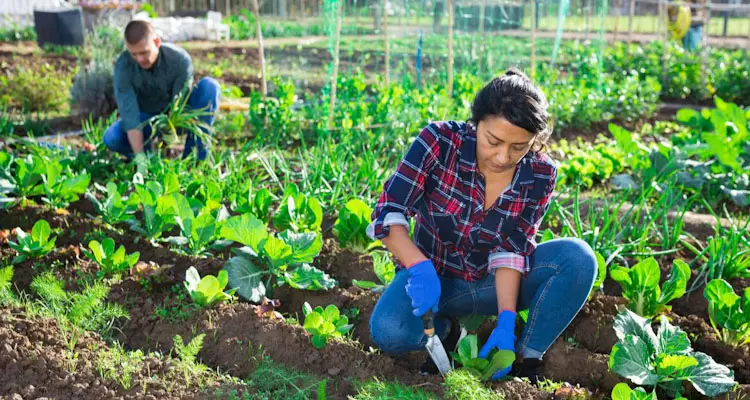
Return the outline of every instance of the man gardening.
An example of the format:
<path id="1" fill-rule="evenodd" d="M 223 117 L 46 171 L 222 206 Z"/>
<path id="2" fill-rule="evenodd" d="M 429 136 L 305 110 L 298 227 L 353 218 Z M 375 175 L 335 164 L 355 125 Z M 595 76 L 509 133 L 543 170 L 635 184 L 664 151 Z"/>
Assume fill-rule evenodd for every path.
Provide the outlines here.
<path id="1" fill-rule="evenodd" d="M 146 173 L 148 164 L 147 154 L 151 149 L 151 128 L 147 122 L 151 117 L 163 113 L 174 99 L 181 93 L 187 93 L 193 82 L 193 70 L 192 61 L 188 53 L 183 49 L 171 44 L 163 43 L 150 23 L 140 20 L 133 20 L 126 26 L 124 36 L 127 49 L 117 60 L 114 69 L 114 92 L 120 115 L 120 119 L 107 129 L 103 137 L 103 142 L 109 149 L 134 159 L 139 173 Z M 186 107 L 193 110 L 203 110 L 200 120 L 205 124 L 201 129 L 208 134 L 206 127 L 213 125 L 215 112 L 219 106 L 220 86 L 217 81 L 207 77 L 200 80 L 190 92 Z M 206 144 L 192 133 L 187 132 L 183 157 L 187 157 L 196 146 L 199 160 L 204 160 L 207 154 Z M 173 142 L 176 138 L 171 135 L 166 135 L 161 139 L 168 143 Z"/>

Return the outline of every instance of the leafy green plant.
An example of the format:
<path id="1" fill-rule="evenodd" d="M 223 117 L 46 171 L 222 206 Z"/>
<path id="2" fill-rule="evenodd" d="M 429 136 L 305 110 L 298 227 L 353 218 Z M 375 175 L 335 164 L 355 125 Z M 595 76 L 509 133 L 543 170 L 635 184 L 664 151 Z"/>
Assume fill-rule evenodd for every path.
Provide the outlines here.
<path id="1" fill-rule="evenodd" d="M 730 215 L 725 207 L 725 213 L 729 222 L 729 226 L 725 226 L 715 213 L 711 211 L 717 219 L 714 235 L 708 238 L 707 245 L 698 256 L 704 263 L 699 270 L 691 288 L 692 290 L 712 280 L 721 278 L 725 279 L 750 277 L 750 236 L 747 232 L 750 225 L 750 217 L 743 222 L 738 221 Z"/>
<path id="2" fill-rule="evenodd" d="M 140 252 L 135 252 L 127 255 L 125 247 L 121 245 L 115 251 L 115 241 L 111 238 L 104 238 L 101 243 L 95 239 L 89 242 L 90 251 L 82 248 L 83 253 L 93 261 L 94 261 L 102 268 L 97 274 L 98 277 L 126 272 L 137 263 L 140 256 Z"/>
<path id="3" fill-rule="evenodd" d="M 619 383 L 613 388 L 611 396 L 612 400 L 657 400 L 656 392 L 647 393 L 643 388 L 639 387 L 635 389 L 631 389 L 626 383 Z"/>
<path id="4" fill-rule="evenodd" d="M 21 200 L 25 200 L 30 197 L 44 193 L 44 189 L 42 183 L 42 175 L 46 173 L 45 160 L 40 156 L 30 154 L 25 157 L 15 159 L 16 168 L 15 172 L 12 176 L 8 176 L 9 183 L 12 187 L 11 192 L 15 193 Z"/>
<path id="5" fill-rule="evenodd" d="M 170 195 L 179 191 L 179 183 L 175 175 L 166 180 L 164 185 L 156 181 L 149 181 L 142 185 L 136 185 L 136 192 L 142 208 L 143 214 L 143 222 L 131 221 L 131 229 L 145 237 L 148 240 L 153 242 L 162 237 L 162 235 L 172 229 L 176 223 L 174 217 L 177 208 L 175 197 Z M 173 179 L 176 183 L 170 183 Z"/>
<path id="6" fill-rule="evenodd" d="M 320 306 L 313 308 L 306 301 L 303 306 L 303 313 L 305 317 L 304 326 L 305 330 L 312 335 L 312 344 L 317 348 L 323 348 L 330 339 L 343 336 L 354 326 L 349 323 L 347 316 L 341 315 L 338 308 L 334 305 L 328 305 L 325 309 Z"/>
<path id="7" fill-rule="evenodd" d="M 191 266 L 187 271 L 184 284 L 193 301 L 198 305 L 202 307 L 213 305 L 215 303 L 233 300 L 233 295 L 236 289 L 232 289 L 226 292 L 224 290 L 228 283 L 228 275 L 226 270 L 220 270 L 217 276 L 207 275 L 201 278 L 196 268 Z"/>
<path id="8" fill-rule="evenodd" d="M 221 228 L 221 237 L 240 243 L 245 246 L 231 251 L 236 255 L 227 261 L 224 267 L 228 271 L 230 287 L 237 289 L 239 295 L 252 302 L 259 303 L 268 292 L 272 291 L 272 278 L 276 277 L 278 285 L 287 284 L 296 289 L 316 290 L 329 289 L 335 286 L 336 282 L 323 272 L 310 265 L 322 248 L 322 240 L 318 232 L 297 233 L 286 231 L 276 235 L 269 234 L 266 225 L 250 213 L 229 218 Z"/>
<path id="9" fill-rule="evenodd" d="M 0 305 L 6 305 L 15 301 L 15 296 L 11 290 L 12 286 L 12 280 L 14 273 L 14 269 L 12 265 L 10 265 L 0 269 Z"/>
<path id="10" fill-rule="evenodd" d="M 650 320 L 641 317 L 627 309 L 618 314 L 615 320 L 614 329 L 619 340 L 612 348 L 608 365 L 611 370 L 638 385 L 662 388 L 671 395 L 681 394 L 683 381 L 691 382 L 697 391 L 706 396 L 713 397 L 731 390 L 736 384 L 733 371 L 723 365 L 716 363 L 710 356 L 693 350 L 686 333 L 679 328 L 671 325 L 666 317 L 661 316 L 658 333 L 654 333 Z"/>
<path id="11" fill-rule="evenodd" d="M 316 198 L 300 193 L 296 184 L 290 184 L 285 189 L 284 195 L 273 219 L 274 226 L 278 231 L 290 229 L 295 232 L 315 231 L 319 231 L 323 220 L 323 212 L 320 203 Z"/>
<path id="12" fill-rule="evenodd" d="M 126 197 L 121 194 L 115 182 L 111 181 L 107 183 L 105 189 L 95 182 L 94 187 L 98 190 L 105 192 L 104 198 L 100 201 L 92 191 L 86 191 L 86 197 L 92 204 L 98 215 L 104 223 L 113 226 L 117 224 L 130 221 L 134 218 L 134 214 L 138 208 L 139 197 L 133 196 Z"/>
<path id="13" fill-rule="evenodd" d="M 704 290 L 704 295 L 708 301 L 708 307 L 710 322 L 718 337 L 725 343 L 734 347 L 738 347 L 750 343 L 750 288 L 745 288 L 743 297 L 737 295 L 731 285 L 726 281 L 722 279 L 714 279 L 707 284 Z"/>
<path id="14" fill-rule="evenodd" d="M 45 63 L 40 65 L 28 66 L 17 64 L 11 69 L 6 72 L 6 79 L 0 79 L 0 98 L 8 99 L 13 107 L 29 112 L 38 111 L 46 112 L 59 111 L 66 105 L 71 80 L 69 74 L 56 70 L 54 66 Z"/>
<path id="15" fill-rule="evenodd" d="M 664 284 L 662 288 L 659 287 L 660 277 L 660 271 L 658 263 L 655 258 L 650 257 L 629 268 L 612 266 L 610 273 L 611 278 L 620 284 L 623 289 L 623 295 L 628 301 L 628 308 L 637 314 L 646 317 L 652 317 L 663 312 L 670 311 L 671 307 L 667 303 L 682 296 L 685 292 L 690 273 L 690 268 L 684 261 L 677 259 L 673 263 L 669 278 Z"/>
<path id="16" fill-rule="evenodd" d="M 597 261 L 597 275 L 594 282 L 588 297 L 590 300 L 594 293 L 598 291 L 602 291 L 604 282 L 607 276 L 607 264 L 604 258 L 599 252 L 595 252 L 595 256 Z"/>
<path id="17" fill-rule="evenodd" d="M 453 359 L 460 363 L 464 369 L 475 375 L 482 381 L 488 381 L 496 371 L 511 366 L 515 359 L 515 352 L 507 350 L 492 350 L 487 358 L 479 358 L 478 353 L 479 349 L 478 344 L 478 339 L 476 335 L 467 335 L 460 341 L 458 349 L 458 353 L 451 352 Z"/>
<path id="18" fill-rule="evenodd" d="M 12 263 L 15 264 L 30 258 L 38 258 L 47 254 L 55 248 L 56 236 L 51 236 L 51 228 L 48 222 L 44 220 L 39 220 L 34 224 L 30 235 L 21 229 L 16 227 L 15 232 L 18 240 L 15 242 L 8 240 L 9 246 L 19 253 L 13 260 Z"/>
<path id="19" fill-rule="evenodd" d="M 96 362 L 96 369 L 98 373 L 102 378 L 112 380 L 117 382 L 126 390 L 131 389 L 133 376 L 144 368 L 145 355 L 142 350 L 126 351 L 119 342 L 115 342 L 113 346 L 98 350 Z"/>
<path id="20" fill-rule="evenodd" d="M 380 251 L 372 252 L 373 265 L 374 271 L 380 282 L 380 284 L 369 281 L 364 281 L 353 279 L 352 284 L 363 289 L 369 289 L 376 293 L 382 293 L 395 277 L 395 266 L 388 253 Z"/>
<path id="21" fill-rule="evenodd" d="M 91 175 L 85 172 L 76 175 L 71 172 L 69 168 L 64 172 L 63 166 L 58 159 L 46 159 L 45 164 L 46 172 L 42 175 L 43 189 L 45 196 L 43 200 L 54 207 L 61 208 L 68 206 L 70 203 L 78 200 L 79 196 L 85 193 L 89 185 L 91 179 Z"/>
<path id="22" fill-rule="evenodd" d="M 199 211 L 195 211 L 186 197 L 178 193 L 173 193 L 174 219 L 180 230 L 180 236 L 167 238 L 170 243 L 186 246 L 189 254 L 194 255 L 205 255 L 213 242 L 214 242 L 223 222 L 229 215 L 227 211 L 223 206 L 215 213 L 201 204 L 196 204 Z"/>
<path id="23" fill-rule="evenodd" d="M 245 214 L 249 213 L 255 216 L 265 223 L 269 223 L 269 213 L 272 201 L 271 193 L 268 189 L 264 188 L 257 190 L 253 187 L 252 180 L 246 184 L 246 190 L 236 193 L 235 197 L 233 198 L 231 207 L 234 212 L 240 214 Z"/>
<path id="24" fill-rule="evenodd" d="M 372 213 L 372 208 L 368 206 L 365 202 L 359 199 L 350 199 L 340 211 L 335 222 L 333 230 L 339 241 L 341 247 L 349 247 L 354 251 L 360 253 L 365 253 L 374 241 L 367 236 L 366 229 L 370 222 L 370 217 Z"/>

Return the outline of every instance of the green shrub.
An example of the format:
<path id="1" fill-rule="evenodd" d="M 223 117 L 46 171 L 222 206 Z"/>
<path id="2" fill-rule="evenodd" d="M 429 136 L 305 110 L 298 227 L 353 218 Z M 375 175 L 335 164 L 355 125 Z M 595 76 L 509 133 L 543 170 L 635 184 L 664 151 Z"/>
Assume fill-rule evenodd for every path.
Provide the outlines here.
<path id="1" fill-rule="evenodd" d="M 30 112 L 38 111 L 49 112 L 62 110 L 68 99 L 68 90 L 70 86 L 70 80 L 68 75 L 57 70 L 52 65 L 46 64 L 33 68 L 28 68 L 17 66 L 4 77 L 0 77 L 0 104 L 8 104 L 12 107 L 18 108 Z"/>

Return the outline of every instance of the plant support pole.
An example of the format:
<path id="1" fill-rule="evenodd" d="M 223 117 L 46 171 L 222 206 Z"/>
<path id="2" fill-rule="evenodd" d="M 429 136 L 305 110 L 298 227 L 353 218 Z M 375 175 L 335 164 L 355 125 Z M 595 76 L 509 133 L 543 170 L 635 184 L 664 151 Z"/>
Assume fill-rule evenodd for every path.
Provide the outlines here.
<path id="1" fill-rule="evenodd" d="M 327 130 L 332 128 L 336 96 L 337 78 L 339 66 L 340 35 L 341 27 L 342 11 L 341 0 L 336 0 L 337 14 L 336 22 L 335 43 L 335 47 L 333 61 L 333 71 L 331 79 L 330 105 L 327 126 Z"/>
<path id="2" fill-rule="evenodd" d="M 255 13 L 256 27 L 256 34 L 258 41 L 258 48 L 260 63 L 260 67 L 261 91 L 264 98 L 267 94 L 267 88 L 265 72 L 266 71 L 263 42 L 261 24 L 259 10 L 258 0 L 252 0 L 253 13 Z"/>
<path id="3" fill-rule="evenodd" d="M 630 0 L 629 3 L 629 12 L 628 33 L 628 40 L 632 41 L 633 28 L 633 24 L 635 9 L 635 0 Z"/>
<path id="4" fill-rule="evenodd" d="M 390 55 L 389 44 L 388 23 L 387 0 L 383 0 L 382 15 L 382 25 L 385 47 L 385 84 L 387 88 L 389 86 L 390 78 Z"/>
<path id="5" fill-rule="evenodd" d="M 452 97 L 454 56 L 453 51 L 453 22 L 454 18 L 453 1 L 451 0 L 446 0 L 448 9 L 448 74 L 447 93 L 449 97 Z"/>
<path id="6" fill-rule="evenodd" d="M 531 13 L 532 17 L 531 22 L 531 42 L 530 65 L 530 76 L 533 81 L 535 78 L 535 71 L 536 57 L 535 53 L 536 31 L 536 21 L 533 17 L 536 15 L 537 9 L 537 0 L 531 0 Z"/>

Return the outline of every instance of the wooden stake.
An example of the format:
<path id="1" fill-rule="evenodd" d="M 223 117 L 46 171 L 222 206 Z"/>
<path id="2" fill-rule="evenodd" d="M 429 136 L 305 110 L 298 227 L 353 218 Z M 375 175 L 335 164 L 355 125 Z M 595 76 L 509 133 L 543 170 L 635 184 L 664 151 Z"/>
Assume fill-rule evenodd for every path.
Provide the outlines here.
<path id="1" fill-rule="evenodd" d="M 448 75 L 447 92 L 449 97 L 452 97 L 453 79 L 453 66 L 454 62 L 453 41 L 453 22 L 454 18 L 453 1 L 451 0 L 446 0 L 448 9 Z"/>
<path id="2" fill-rule="evenodd" d="M 333 71 L 331 79 L 331 83 L 330 102 L 327 129 L 331 129 L 332 127 L 335 108 L 336 91 L 337 83 L 337 78 L 339 66 L 339 58 L 340 38 L 342 11 L 341 2 L 344 0 L 337 0 L 337 5 L 336 35 L 335 48 L 333 58 L 334 65 L 333 66 Z"/>
<path id="3" fill-rule="evenodd" d="M 260 74 L 261 82 L 261 91 L 264 98 L 267 94 L 266 73 L 265 59 L 264 56 L 264 50 L 261 25 L 261 21 L 260 17 L 259 10 L 258 0 L 252 0 L 252 7 L 255 14 L 256 26 L 256 34 L 258 41 L 258 48 L 260 63 L 261 70 Z"/>
<path id="4" fill-rule="evenodd" d="M 390 48 L 389 44 L 388 23 L 387 0 L 383 0 L 382 3 L 383 4 L 382 11 L 382 25 L 384 41 L 385 49 L 385 84 L 388 88 L 390 81 Z"/>
<path id="5" fill-rule="evenodd" d="M 536 29 L 536 23 L 535 16 L 537 4 L 537 0 L 531 0 L 531 45 L 530 64 L 531 62 L 530 71 L 530 76 L 533 81 L 535 77 L 535 64 L 536 60 L 535 51 Z"/>

